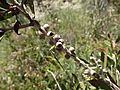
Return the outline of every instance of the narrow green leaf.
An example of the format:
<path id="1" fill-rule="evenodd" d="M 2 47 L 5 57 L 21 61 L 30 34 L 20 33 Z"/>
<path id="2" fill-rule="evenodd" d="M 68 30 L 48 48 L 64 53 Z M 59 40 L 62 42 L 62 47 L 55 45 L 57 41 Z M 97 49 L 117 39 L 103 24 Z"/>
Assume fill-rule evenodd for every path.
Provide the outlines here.
<path id="1" fill-rule="evenodd" d="M 107 73 L 108 78 L 109 76 L 110 81 L 116 85 L 118 84 L 116 82 L 109 73 L 108 71 Z"/>
<path id="2" fill-rule="evenodd" d="M 0 21 L 5 20 L 14 16 L 12 12 L 10 11 L 11 12 L 0 13 L 1 14 L 0 17 Z"/>
<path id="3" fill-rule="evenodd" d="M 2 37 L 4 35 L 5 31 L 6 30 L 0 29 L 0 37 Z"/>
<path id="4" fill-rule="evenodd" d="M 101 52 L 101 59 L 99 60 L 104 61 L 105 55 L 105 53 L 103 52 Z"/>
<path id="5" fill-rule="evenodd" d="M 116 42 L 117 44 L 120 40 L 120 36 L 119 34 L 116 40 Z"/>
<path id="6" fill-rule="evenodd" d="M 77 90 L 81 89 L 80 88 L 80 84 L 79 83 L 76 89 Z"/>
<path id="7" fill-rule="evenodd" d="M 76 75 L 72 73 L 72 75 L 74 78 L 76 84 L 80 83 L 79 82 L 79 81 Z"/>
<path id="8" fill-rule="evenodd" d="M 120 65 L 117 65 L 117 69 L 120 73 Z"/>
<path id="9" fill-rule="evenodd" d="M 61 85 L 62 90 L 68 90 L 64 84 Z"/>
<path id="10" fill-rule="evenodd" d="M 14 31 L 18 34 L 16 35 L 20 35 L 18 32 L 19 28 L 21 24 L 18 20 L 17 21 L 14 26 Z"/>

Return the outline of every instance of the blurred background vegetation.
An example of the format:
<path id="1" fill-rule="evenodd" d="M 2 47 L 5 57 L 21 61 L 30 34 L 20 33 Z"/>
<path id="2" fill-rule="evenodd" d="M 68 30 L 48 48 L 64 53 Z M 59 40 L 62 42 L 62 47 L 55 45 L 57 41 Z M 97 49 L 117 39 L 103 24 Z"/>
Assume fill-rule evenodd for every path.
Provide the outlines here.
<path id="1" fill-rule="evenodd" d="M 35 19 L 39 21 L 43 25 L 47 22 L 50 26 L 50 30 L 55 32 L 61 35 L 65 39 L 67 47 L 74 46 L 78 57 L 82 58 L 85 62 L 90 64 L 96 71 L 99 71 L 101 67 L 109 72 L 109 73 L 120 87 L 120 0 L 34 0 L 35 10 Z M 12 31 L 7 32 L 4 36 L 0 42 L 0 90 L 58 90 L 57 84 L 54 78 L 50 72 L 53 72 L 62 90 L 95 90 L 97 89 L 88 82 L 92 78 L 84 74 L 85 69 L 77 63 L 72 59 L 66 59 L 64 56 L 57 53 L 52 53 L 49 49 L 52 47 L 48 43 L 48 38 L 42 39 L 37 35 L 34 28 L 26 28 L 20 30 L 21 35 L 17 35 Z M 16 20 L 15 16 L 0 22 L 0 27 L 5 28 L 11 26 L 13 26 Z M 24 16 L 21 13 L 18 17 L 19 21 L 23 24 L 28 22 Z M 33 16 L 29 8 L 26 10 Z M 107 57 L 102 58 L 102 52 Z M 98 61 L 99 67 L 97 66 L 96 61 Z M 59 65 L 58 60 L 60 63 Z"/>

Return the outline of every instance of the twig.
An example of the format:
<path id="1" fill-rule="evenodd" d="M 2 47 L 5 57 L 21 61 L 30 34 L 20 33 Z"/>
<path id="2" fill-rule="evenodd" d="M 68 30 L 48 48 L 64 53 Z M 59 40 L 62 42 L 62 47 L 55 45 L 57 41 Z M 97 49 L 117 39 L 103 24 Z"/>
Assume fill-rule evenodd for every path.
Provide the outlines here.
<path id="1" fill-rule="evenodd" d="M 31 24 L 24 24 L 26 25 L 22 25 L 18 28 L 20 29 L 25 28 L 32 26 Z M 15 27 L 10 27 L 8 28 L 4 28 L 3 30 L 7 31 L 15 29 L 13 28 Z M 2 28 L 1 27 L 1 29 L 2 29 Z"/>

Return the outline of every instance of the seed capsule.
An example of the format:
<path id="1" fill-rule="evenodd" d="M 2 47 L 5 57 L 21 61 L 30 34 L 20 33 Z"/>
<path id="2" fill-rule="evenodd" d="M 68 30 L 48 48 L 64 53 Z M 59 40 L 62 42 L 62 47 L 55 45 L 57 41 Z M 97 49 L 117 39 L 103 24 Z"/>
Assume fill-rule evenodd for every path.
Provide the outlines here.
<path id="1" fill-rule="evenodd" d="M 50 26 L 48 24 L 44 24 L 43 28 L 44 28 L 47 32 Z"/>
<path id="2" fill-rule="evenodd" d="M 68 51 L 65 53 L 65 58 L 68 59 L 69 59 L 71 55 L 70 54 Z"/>
<path id="3" fill-rule="evenodd" d="M 48 31 L 47 36 L 53 36 L 54 34 L 54 32 L 50 31 Z"/>
<path id="4" fill-rule="evenodd" d="M 63 46 L 61 42 L 57 42 L 56 45 L 56 47 L 62 47 Z"/>
<path id="5" fill-rule="evenodd" d="M 75 50 L 74 47 L 70 47 L 69 50 L 72 54 L 75 54 Z"/>
<path id="6" fill-rule="evenodd" d="M 63 49 L 63 44 L 61 42 L 57 42 L 56 44 L 56 48 L 58 51 L 62 51 Z"/>
<path id="7" fill-rule="evenodd" d="M 56 34 L 55 34 L 53 38 L 56 42 L 60 39 L 61 39 L 60 35 Z"/>
<path id="8" fill-rule="evenodd" d="M 64 43 L 64 39 L 59 39 L 58 42 L 61 42 L 63 44 Z"/>

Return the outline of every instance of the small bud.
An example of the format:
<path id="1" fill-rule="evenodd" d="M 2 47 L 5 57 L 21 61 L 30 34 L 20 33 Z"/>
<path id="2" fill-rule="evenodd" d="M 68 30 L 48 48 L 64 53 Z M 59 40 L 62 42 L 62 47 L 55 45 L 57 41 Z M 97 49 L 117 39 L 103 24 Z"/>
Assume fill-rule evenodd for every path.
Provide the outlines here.
<path id="1" fill-rule="evenodd" d="M 61 42 L 57 42 L 56 45 L 56 47 L 62 47 L 63 46 Z"/>
<path id="2" fill-rule="evenodd" d="M 61 39 L 60 35 L 56 34 L 55 34 L 53 38 L 56 42 L 60 39 Z"/>
<path id="3" fill-rule="evenodd" d="M 64 43 L 64 39 L 59 39 L 58 42 L 61 42 L 63 44 Z"/>
<path id="4" fill-rule="evenodd" d="M 95 73 L 93 73 L 93 76 L 98 79 L 100 78 L 99 74 Z"/>
<path id="5" fill-rule="evenodd" d="M 44 28 L 47 32 L 50 26 L 48 24 L 44 24 L 43 28 Z"/>
<path id="6" fill-rule="evenodd" d="M 57 42 L 56 44 L 56 48 L 58 51 L 62 51 L 63 49 L 63 44 L 61 42 Z"/>
<path id="7" fill-rule="evenodd" d="M 40 31 L 38 31 L 38 32 L 40 39 L 45 39 L 45 34 Z"/>
<path id="8" fill-rule="evenodd" d="M 75 50 L 74 47 L 70 47 L 69 50 L 72 54 L 75 54 Z"/>
<path id="9" fill-rule="evenodd" d="M 66 54 L 65 53 L 65 58 L 68 59 L 70 58 L 70 55 Z"/>
<path id="10" fill-rule="evenodd" d="M 51 31 L 48 31 L 47 36 L 53 36 L 55 34 Z"/>
<path id="11" fill-rule="evenodd" d="M 54 41 L 52 37 L 49 41 L 50 46 L 51 45 L 55 45 L 56 41 L 55 43 L 55 39 Z"/>
<path id="12" fill-rule="evenodd" d="M 65 58 L 68 59 L 69 59 L 71 55 L 69 54 L 71 53 L 67 52 L 65 54 Z"/>

